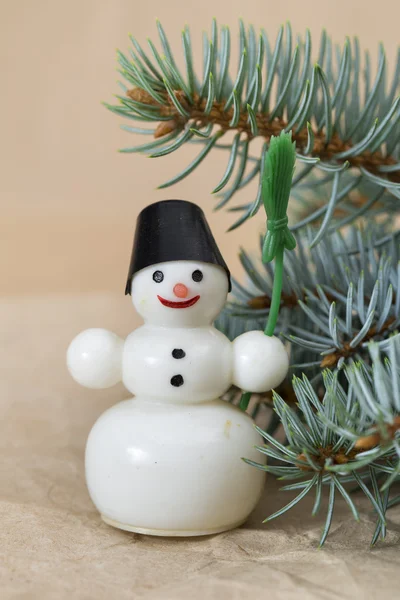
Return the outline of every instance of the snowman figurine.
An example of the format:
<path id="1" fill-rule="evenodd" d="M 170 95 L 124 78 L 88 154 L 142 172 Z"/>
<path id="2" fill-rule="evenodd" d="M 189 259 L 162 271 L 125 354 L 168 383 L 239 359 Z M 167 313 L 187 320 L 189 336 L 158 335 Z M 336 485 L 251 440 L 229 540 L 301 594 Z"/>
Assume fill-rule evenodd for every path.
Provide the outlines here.
<path id="1" fill-rule="evenodd" d="M 288 371 L 288 355 L 279 338 L 266 336 L 260 331 L 245 332 L 232 342 L 211 325 L 223 307 L 231 287 L 229 271 L 221 255 L 201 209 L 195 204 L 180 200 L 167 200 L 150 205 L 141 212 L 138 219 L 126 290 L 145 323 L 123 340 L 105 329 L 87 329 L 74 339 L 68 349 L 67 362 L 72 377 L 80 384 L 90 388 L 108 388 L 121 381 L 134 396 L 114 406 L 101 415 L 91 430 L 86 447 L 86 477 L 90 495 L 105 522 L 120 529 L 158 536 L 196 536 L 216 533 L 236 527 L 243 523 L 256 505 L 263 490 L 265 473 L 246 464 L 242 456 L 260 462 L 260 455 L 254 447 L 262 443 L 251 418 L 238 408 L 218 398 L 234 384 L 243 390 L 265 392 L 280 384 Z"/>

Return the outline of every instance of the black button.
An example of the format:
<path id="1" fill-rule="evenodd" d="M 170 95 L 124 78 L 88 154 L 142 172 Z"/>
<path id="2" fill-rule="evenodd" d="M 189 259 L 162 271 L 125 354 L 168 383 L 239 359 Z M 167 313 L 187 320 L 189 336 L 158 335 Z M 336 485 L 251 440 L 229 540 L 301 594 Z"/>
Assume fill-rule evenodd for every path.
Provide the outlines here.
<path id="1" fill-rule="evenodd" d="M 181 349 L 174 349 L 172 352 L 172 354 L 173 358 L 177 359 L 181 359 L 185 357 L 186 355 L 186 353 Z"/>
<path id="2" fill-rule="evenodd" d="M 171 385 L 175 387 L 180 387 L 184 382 L 182 375 L 178 374 L 173 376 L 170 381 Z"/>

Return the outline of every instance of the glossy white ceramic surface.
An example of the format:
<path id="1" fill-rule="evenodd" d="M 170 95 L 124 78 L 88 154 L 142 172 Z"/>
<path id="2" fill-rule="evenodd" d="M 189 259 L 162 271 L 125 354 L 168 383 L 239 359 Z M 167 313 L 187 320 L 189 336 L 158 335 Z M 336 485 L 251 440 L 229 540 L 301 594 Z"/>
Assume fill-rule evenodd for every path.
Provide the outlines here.
<path id="1" fill-rule="evenodd" d="M 289 365 L 289 358 L 285 347 L 279 338 L 272 336 L 267 336 L 261 331 L 249 331 L 237 337 L 233 342 L 233 383 L 243 390 L 255 392 L 263 392 L 277 387 L 284 379 L 287 373 Z"/>
<path id="2" fill-rule="evenodd" d="M 190 403 L 205 401 L 221 396 L 232 384 L 232 343 L 222 334 L 212 326 L 193 328 L 163 328 L 147 325 L 136 330 L 127 337 L 123 355 L 123 383 L 132 394 L 144 396 L 165 402 Z M 171 385 L 171 379 L 177 375 L 182 377 L 183 383 L 179 386 Z M 178 359 L 174 358 L 175 351 L 180 351 L 183 356 Z"/>
<path id="3" fill-rule="evenodd" d="M 89 388 L 102 389 L 110 387 L 122 380 L 122 360 L 124 345 L 124 341 L 115 334 L 104 329 L 96 328 L 92 328 L 82 332 L 74 338 L 69 347 L 67 353 L 67 366 L 73 378 L 82 385 Z"/>
<path id="4" fill-rule="evenodd" d="M 198 404 L 181 405 L 148 403 L 145 399 L 135 398 L 120 403 L 103 414 L 94 426 L 88 439 L 86 453 L 86 474 L 89 491 L 93 501 L 103 516 L 120 524 L 123 528 L 135 531 L 143 528 L 156 535 L 199 535 L 230 528 L 244 521 L 256 505 L 264 485 L 264 473 L 248 466 L 240 459 L 245 456 L 258 461 L 263 457 L 253 447 L 260 442 L 260 437 L 254 428 L 252 420 L 240 410 L 221 400 Z"/>
<path id="5" fill-rule="evenodd" d="M 224 268 L 191 260 L 156 264 L 138 272 L 132 280 L 132 300 L 146 323 L 129 335 L 125 342 L 112 333 L 101 329 L 90 329 L 78 335 L 68 348 L 67 363 L 73 377 L 87 387 L 108 387 L 121 380 L 135 397 L 112 407 L 101 416 L 90 433 L 86 453 L 86 474 L 90 495 L 105 521 L 123 529 L 159 535 L 201 535 L 235 527 L 246 519 L 258 501 L 263 486 L 265 473 L 243 463 L 243 457 L 262 463 L 263 457 L 253 446 L 263 443 L 249 416 L 218 398 L 234 383 L 246 391 L 264 392 L 282 382 L 288 368 L 288 355 L 278 338 L 268 338 L 260 331 L 246 332 L 232 343 L 211 325 L 226 300 L 229 285 Z"/>
<path id="6" fill-rule="evenodd" d="M 146 323 L 153 325 L 167 327 L 197 327 L 211 324 L 221 311 L 225 303 L 228 291 L 228 279 L 223 268 L 215 265 L 190 261 L 175 261 L 157 264 L 146 268 L 136 273 L 132 280 L 131 293 L 132 301 L 137 311 Z M 188 308 L 170 308 L 162 304 L 159 298 L 178 303 L 188 301 L 200 296 L 196 303 Z M 174 289 L 177 284 L 183 284 L 187 289 L 187 297 L 175 296 Z M 193 274 L 198 271 L 202 274 L 202 281 L 194 281 Z M 160 282 L 154 281 L 153 277 L 154 273 L 161 273 L 163 278 Z"/>

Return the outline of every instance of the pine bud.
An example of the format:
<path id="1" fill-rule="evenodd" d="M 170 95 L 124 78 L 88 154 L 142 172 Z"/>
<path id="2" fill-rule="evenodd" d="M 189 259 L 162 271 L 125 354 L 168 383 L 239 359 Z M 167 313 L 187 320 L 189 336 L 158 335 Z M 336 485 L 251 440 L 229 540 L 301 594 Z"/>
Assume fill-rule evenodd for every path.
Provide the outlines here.
<path id="1" fill-rule="evenodd" d="M 155 100 L 153 98 L 147 91 L 140 88 L 134 88 L 132 89 L 127 91 L 126 94 L 129 97 L 133 100 L 144 104 L 153 105 L 157 104 Z"/>
<path id="2" fill-rule="evenodd" d="M 168 121 L 161 121 L 158 125 L 154 133 L 154 138 L 159 138 L 164 136 L 172 132 L 177 128 L 177 124 L 176 120 L 172 119 Z"/>

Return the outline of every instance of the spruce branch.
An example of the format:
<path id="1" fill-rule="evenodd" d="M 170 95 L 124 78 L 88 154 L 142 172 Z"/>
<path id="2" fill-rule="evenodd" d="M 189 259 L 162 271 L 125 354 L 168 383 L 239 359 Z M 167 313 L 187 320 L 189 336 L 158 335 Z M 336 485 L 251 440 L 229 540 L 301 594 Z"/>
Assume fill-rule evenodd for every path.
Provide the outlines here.
<path id="1" fill-rule="evenodd" d="M 335 210 L 346 196 L 344 183 L 346 167 L 360 179 L 353 190 L 370 183 L 383 192 L 378 201 L 390 207 L 390 197 L 398 200 L 400 196 L 399 128 L 400 124 L 399 72 L 400 56 L 392 82 L 386 87 L 386 60 L 384 49 L 380 45 L 377 72 L 373 81 L 369 60 L 360 70 L 358 41 L 347 39 L 343 47 L 332 56 L 330 37 L 323 33 L 316 65 L 312 58 L 312 41 L 309 31 L 294 48 L 290 25 L 280 29 L 275 44 L 271 43 L 264 29 L 257 37 L 252 26 L 247 31 L 241 21 L 239 29 L 239 64 L 235 73 L 231 65 L 231 36 L 228 27 L 219 28 L 213 20 L 211 36 L 203 36 L 203 77 L 197 76 L 189 31 L 186 27 L 182 33 L 182 42 L 185 70 L 180 71 L 161 23 L 157 23 L 162 52 L 149 40 L 149 53 L 144 50 L 133 36 L 129 57 L 118 51 L 119 71 L 130 87 L 122 84 L 125 96 L 118 96 L 118 105 L 105 105 L 113 112 L 128 119 L 150 123 L 156 127 L 146 131 L 154 136 L 154 141 L 140 146 L 126 148 L 123 152 L 143 152 L 155 157 L 163 156 L 180 148 L 187 143 L 196 143 L 204 146 L 197 158 L 180 173 L 160 187 L 173 185 L 194 171 L 212 149 L 225 147 L 230 153 L 225 173 L 214 191 L 219 193 L 218 209 L 228 204 L 236 192 L 259 176 L 259 190 L 254 201 L 242 208 L 240 217 L 232 227 L 237 227 L 260 210 L 261 162 L 272 137 L 291 130 L 303 170 L 292 183 L 294 187 L 311 179 L 330 178 L 331 190 L 324 206 L 324 218 L 314 242 L 318 242 L 327 228 L 335 223 Z M 264 146 L 261 156 L 252 157 L 248 151 L 254 138 L 263 138 Z M 356 219 L 362 210 L 350 194 L 350 204 L 355 209 L 348 216 L 348 222 Z M 221 138 L 231 130 L 235 134 L 233 143 L 220 144 Z M 310 214 L 308 223 L 317 222 L 321 214 L 317 209 Z M 366 93 L 361 98 L 360 87 L 363 79 Z M 131 127 L 131 133 L 139 133 L 139 129 Z M 248 168 L 254 160 L 255 168 Z"/>
<path id="2" fill-rule="evenodd" d="M 339 233 L 328 236 L 315 248 L 308 248 L 313 235 L 311 231 L 297 237 L 298 249 L 286 256 L 280 309 L 279 326 L 283 334 L 292 344 L 292 367 L 296 370 L 310 369 L 319 374 L 324 367 L 341 368 L 346 361 L 365 359 L 368 355 L 367 343 L 372 340 L 383 342 L 400 326 L 400 249 L 398 237 L 394 235 L 382 246 L 375 248 L 377 238 L 381 233 L 379 227 L 371 227 L 363 233 L 354 226 L 344 237 Z M 251 287 L 233 281 L 233 297 L 228 303 L 217 325 L 231 336 L 241 333 L 248 328 L 262 329 L 264 320 L 270 313 L 274 268 L 252 259 L 245 250 L 241 250 L 240 259 Z M 358 248 L 357 254 L 351 254 L 354 247 Z"/>
<path id="3" fill-rule="evenodd" d="M 267 444 L 257 448 L 261 453 L 274 460 L 275 464 L 262 464 L 244 459 L 251 466 L 274 474 L 281 480 L 291 480 L 295 482 L 284 486 L 282 490 L 299 492 L 294 500 L 267 518 L 265 522 L 281 516 L 314 490 L 315 494 L 314 515 L 319 511 L 324 487 L 329 487 L 329 503 L 320 544 L 325 542 L 331 525 L 336 496 L 340 494 L 358 521 L 358 511 L 352 496 L 347 489 L 347 484 L 352 483 L 368 498 L 377 516 L 377 523 L 371 544 L 386 534 L 386 513 L 389 503 L 389 490 L 400 474 L 400 455 L 399 451 L 400 379 L 400 336 L 394 336 L 389 344 L 389 356 L 383 360 L 378 346 L 370 345 L 372 366 L 367 368 L 362 364 L 354 365 L 346 370 L 350 388 L 349 393 L 339 384 L 337 374 L 328 371 L 324 372 L 324 393 L 322 399 L 318 396 L 306 376 L 293 378 L 293 387 L 298 401 L 298 411 L 283 401 L 279 394 L 274 394 L 274 408 L 284 427 L 288 442 L 285 446 L 262 429 L 257 428 Z M 363 447 L 363 439 L 374 434 L 378 428 L 382 436 L 376 439 L 373 449 Z M 386 473 L 384 482 L 379 486 L 376 476 Z M 360 429 L 367 435 L 363 438 L 359 437 Z"/>

